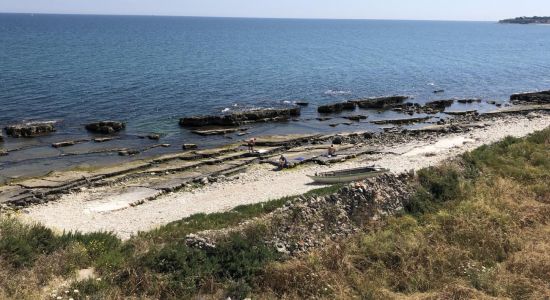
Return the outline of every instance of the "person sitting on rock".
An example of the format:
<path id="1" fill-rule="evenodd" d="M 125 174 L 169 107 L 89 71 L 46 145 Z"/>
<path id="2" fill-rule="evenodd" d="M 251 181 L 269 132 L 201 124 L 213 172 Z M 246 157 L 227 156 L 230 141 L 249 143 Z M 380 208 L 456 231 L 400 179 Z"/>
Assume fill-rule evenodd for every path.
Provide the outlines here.
<path id="1" fill-rule="evenodd" d="M 254 153 L 254 148 L 256 140 L 256 138 L 253 138 L 249 139 L 247 143 L 248 147 L 248 151 L 251 153 Z"/>
<path id="2" fill-rule="evenodd" d="M 335 148 L 334 144 L 330 144 L 332 145 L 328 148 L 328 156 L 330 157 L 335 156 L 336 152 L 336 148 Z"/>
<path id="3" fill-rule="evenodd" d="M 283 155 L 281 155 L 279 159 L 278 164 L 279 170 L 281 170 L 285 168 L 288 168 L 289 164 L 287 158 Z"/>

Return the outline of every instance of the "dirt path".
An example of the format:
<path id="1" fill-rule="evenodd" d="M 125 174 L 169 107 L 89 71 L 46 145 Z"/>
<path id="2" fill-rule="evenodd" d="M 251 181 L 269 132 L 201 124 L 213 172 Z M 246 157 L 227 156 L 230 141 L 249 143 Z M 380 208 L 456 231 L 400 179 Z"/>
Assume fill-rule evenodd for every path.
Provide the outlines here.
<path id="1" fill-rule="evenodd" d="M 192 192 L 177 192 L 161 196 L 155 200 L 133 207 L 116 204 L 123 200 L 109 197 L 109 187 L 97 188 L 63 196 L 59 201 L 27 208 L 22 217 L 27 220 L 36 221 L 59 230 L 78 230 L 83 232 L 102 231 L 111 231 L 123 238 L 128 238 L 139 231 L 146 231 L 170 222 L 198 213 L 208 213 L 224 211 L 239 205 L 262 202 L 286 196 L 298 195 L 319 187 L 313 184 L 306 175 L 318 172 L 356 167 L 374 163 L 389 168 L 396 173 L 412 169 L 418 169 L 435 164 L 481 145 L 495 142 L 509 135 L 520 137 L 550 126 L 550 114 L 533 117 L 509 117 L 494 122 L 481 128 L 476 128 L 467 133 L 448 135 L 435 141 L 421 141 L 408 143 L 383 149 L 381 154 L 366 156 L 331 166 L 306 165 L 294 170 L 274 172 L 271 166 L 255 165 L 235 180 L 211 184 Z M 106 196 L 100 200 L 96 200 L 98 193 Z"/>

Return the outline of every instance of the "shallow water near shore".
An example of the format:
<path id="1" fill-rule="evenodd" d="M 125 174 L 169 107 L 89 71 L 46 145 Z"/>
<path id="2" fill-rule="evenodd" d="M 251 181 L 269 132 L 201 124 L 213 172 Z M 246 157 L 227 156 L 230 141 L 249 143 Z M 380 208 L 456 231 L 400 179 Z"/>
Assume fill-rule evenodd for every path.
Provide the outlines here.
<path id="1" fill-rule="evenodd" d="M 511 93 L 548 88 L 550 84 L 550 28 L 546 26 L 507 26 L 485 22 L 356 21 L 334 20 L 278 20 L 168 17 L 78 16 L 0 14 L 0 125 L 29 120 L 59 120 L 58 131 L 51 135 L 33 139 L 5 139 L 0 147 L 10 150 L 20 149 L 0 158 L 0 179 L 40 175 L 52 170 L 115 163 L 179 150 L 182 143 L 195 143 L 207 147 L 234 142 L 245 137 L 235 136 L 200 137 L 178 126 L 179 117 L 201 114 L 215 114 L 244 108 L 285 106 L 302 99 L 310 103 L 297 121 L 250 126 L 250 136 L 273 134 L 381 130 L 368 122 L 386 118 L 405 118 L 403 114 L 392 112 L 356 111 L 370 116 L 367 121 L 350 125 L 327 126 L 346 120 L 317 121 L 316 105 L 363 97 L 402 94 L 414 97 L 411 101 L 422 103 L 430 100 L 456 98 L 481 98 L 505 102 Z M 52 149 L 50 143 L 66 140 L 92 137 L 83 129 L 83 124 L 100 119 L 114 119 L 127 122 L 127 128 L 117 140 L 102 144 L 86 143 L 64 149 Z M 169 143 L 173 147 L 152 149 L 134 157 L 119 157 L 115 151 L 107 153 L 89 153 L 95 151 L 124 148 L 141 149 L 157 143 L 137 136 L 154 132 L 163 134 L 160 143 Z M 482 111 L 495 108 L 485 103 L 468 105 L 455 104 L 450 110 L 478 109 Z M 446 90 L 434 95 L 433 90 Z"/>

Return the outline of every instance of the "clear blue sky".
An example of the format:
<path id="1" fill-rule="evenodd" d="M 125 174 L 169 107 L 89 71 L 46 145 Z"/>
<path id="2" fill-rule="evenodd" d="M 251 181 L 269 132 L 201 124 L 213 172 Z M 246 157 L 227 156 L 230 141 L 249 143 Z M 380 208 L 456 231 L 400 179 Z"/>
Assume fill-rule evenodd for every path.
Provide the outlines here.
<path id="1" fill-rule="evenodd" d="M 0 12 L 95 14 L 165 15 L 198 16 L 251 17 L 300 18 L 404 19 L 427 20 L 496 20 L 504 18 L 517 16 L 550 15 L 550 0 L 0 0 Z"/>

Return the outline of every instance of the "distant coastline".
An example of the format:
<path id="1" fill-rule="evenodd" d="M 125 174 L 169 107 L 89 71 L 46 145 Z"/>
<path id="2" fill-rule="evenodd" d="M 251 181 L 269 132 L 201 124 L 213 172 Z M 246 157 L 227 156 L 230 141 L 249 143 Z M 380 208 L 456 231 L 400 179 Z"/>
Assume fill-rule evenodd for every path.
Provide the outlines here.
<path id="1" fill-rule="evenodd" d="M 499 23 L 504 24 L 550 24 L 550 17 L 541 17 L 535 16 L 533 17 L 516 17 L 518 18 L 500 20 Z"/>

